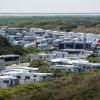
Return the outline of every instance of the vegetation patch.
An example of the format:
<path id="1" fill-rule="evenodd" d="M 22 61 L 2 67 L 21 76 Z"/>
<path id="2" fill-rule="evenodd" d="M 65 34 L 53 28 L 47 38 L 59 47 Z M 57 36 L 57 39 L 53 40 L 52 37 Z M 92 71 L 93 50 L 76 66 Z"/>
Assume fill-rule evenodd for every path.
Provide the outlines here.
<path id="1" fill-rule="evenodd" d="M 92 54 L 88 56 L 87 59 L 89 61 L 93 63 L 100 63 L 100 56 L 99 56 L 95 54 Z"/>
<path id="2" fill-rule="evenodd" d="M 74 73 L 66 77 L 62 77 L 51 79 L 44 80 L 33 84 L 22 85 L 11 88 L 3 89 L 1 87 L 0 92 L 0 100 L 99 100 L 100 98 L 100 74 L 95 73 L 91 73 L 91 75 L 82 75 L 75 73 Z"/>

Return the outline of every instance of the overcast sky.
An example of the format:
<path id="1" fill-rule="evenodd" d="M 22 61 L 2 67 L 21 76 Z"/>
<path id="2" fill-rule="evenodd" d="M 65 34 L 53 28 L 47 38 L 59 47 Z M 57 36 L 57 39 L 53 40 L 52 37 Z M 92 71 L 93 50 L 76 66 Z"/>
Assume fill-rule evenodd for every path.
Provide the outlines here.
<path id="1" fill-rule="evenodd" d="M 100 0 L 0 0 L 0 13 L 91 13 L 96 12 L 96 13 L 100 12 Z"/>

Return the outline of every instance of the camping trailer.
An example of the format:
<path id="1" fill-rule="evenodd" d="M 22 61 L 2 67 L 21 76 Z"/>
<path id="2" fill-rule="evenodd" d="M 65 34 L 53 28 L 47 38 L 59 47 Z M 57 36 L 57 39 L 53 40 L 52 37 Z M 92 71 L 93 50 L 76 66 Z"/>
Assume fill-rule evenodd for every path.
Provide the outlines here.
<path id="1" fill-rule="evenodd" d="M 19 80 L 17 78 L 10 76 L 0 76 L 0 87 L 5 87 L 3 88 L 15 86 L 19 84 Z"/>
<path id="2" fill-rule="evenodd" d="M 19 63 L 20 61 L 20 55 L 0 55 L 0 59 L 4 60 L 6 64 Z"/>

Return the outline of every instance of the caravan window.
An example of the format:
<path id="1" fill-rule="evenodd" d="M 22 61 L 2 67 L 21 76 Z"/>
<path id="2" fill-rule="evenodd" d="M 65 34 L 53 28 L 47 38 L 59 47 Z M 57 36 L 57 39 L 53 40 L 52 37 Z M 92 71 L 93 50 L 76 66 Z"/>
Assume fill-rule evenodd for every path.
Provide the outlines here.
<path id="1" fill-rule="evenodd" d="M 47 58 L 49 58 L 49 55 L 47 55 Z"/>
<path id="2" fill-rule="evenodd" d="M 42 59 L 42 56 L 41 56 L 38 58 Z"/>
<path id="3" fill-rule="evenodd" d="M 47 75 L 48 79 L 49 78 L 53 77 L 53 75 Z"/>
<path id="4" fill-rule="evenodd" d="M 9 80 L 4 80 L 3 83 L 9 83 Z"/>
<path id="5" fill-rule="evenodd" d="M 45 77 L 47 76 L 43 76 L 43 79 L 47 78 Z"/>
<path id="6" fill-rule="evenodd" d="M 10 61 L 14 61 L 18 60 L 19 62 L 19 56 L 13 56 L 9 57 L 0 57 L 0 59 L 2 59 L 7 62 Z"/>
<path id="7" fill-rule="evenodd" d="M 37 75 L 33 75 L 33 77 L 37 77 Z"/>
<path id="8" fill-rule="evenodd" d="M 17 76 L 18 79 L 22 78 L 20 77 L 22 76 Z"/>
<path id="9" fill-rule="evenodd" d="M 25 79 L 30 79 L 30 76 L 25 76 Z"/>

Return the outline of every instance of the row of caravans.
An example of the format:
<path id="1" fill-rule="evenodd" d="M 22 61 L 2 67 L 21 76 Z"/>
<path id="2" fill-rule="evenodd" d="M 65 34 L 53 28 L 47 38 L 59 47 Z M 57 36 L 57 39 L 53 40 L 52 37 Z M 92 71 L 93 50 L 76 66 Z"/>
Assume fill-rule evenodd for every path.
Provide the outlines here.
<path id="1" fill-rule="evenodd" d="M 24 67 L 19 67 L 15 68 L 9 68 L 5 70 L 1 71 L 0 76 L 0 87 L 7 87 L 14 86 L 20 84 L 27 84 L 36 82 L 44 79 L 51 78 L 54 76 L 52 73 L 38 73 L 38 68 Z M 76 60 L 74 60 L 58 58 L 59 59 L 52 59 L 51 58 L 50 63 L 54 65 L 49 67 L 51 68 L 49 69 L 58 70 L 63 70 L 71 72 L 80 72 L 87 71 L 93 69 L 98 69 L 99 71 L 100 67 L 100 64 L 98 63 L 91 63 L 85 60 L 80 59 Z"/>
<path id="2" fill-rule="evenodd" d="M 100 36 L 100 35 L 98 35 L 90 33 L 83 33 L 67 32 L 61 32 L 48 30 L 44 30 L 39 28 L 34 28 L 24 29 L 24 28 L 22 29 L 18 28 L 20 29 L 16 28 L 9 28 L 5 29 L 1 29 L 0 31 L 0 35 L 5 36 L 6 34 L 6 36 L 12 44 L 17 45 L 15 44 L 20 45 L 25 45 L 25 47 L 27 47 L 36 46 L 35 42 L 34 44 L 32 44 L 34 40 L 41 41 L 41 43 L 45 41 L 44 45 L 45 44 L 49 44 L 49 43 L 53 44 L 57 44 L 58 45 L 58 49 L 64 49 L 68 48 L 75 49 L 80 49 L 94 47 L 96 46 L 96 42 L 99 40 Z M 98 43 L 97 47 L 99 45 Z"/>
<path id="3" fill-rule="evenodd" d="M 5 70 L 4 69 L 1 73 L 0 80 L 0 87 L 10 87 L 20 84 L 28 84 L 36 82 L 44 79 L 51 78 L 53 77 L 53 74 L 51 73 L 38 73 L 37 70 L 39 69 L 35 68 L 23 67 L 24 68 L 20 67 L 18 68 L 13 68 Z"/>
<path id="4" fill-rule="evenodd" d="M 83 59 L 79 59 L 75 60 L 67 59 L 63 58 L 65 59 L 59 58 L 57 59 L 52 59 L 51 58 L 50 63 L 54 65 L 50 67 L 51 69 L 56 70 L 63 70 L 73 72 L 81 72 L 88 71 L 94 69 L 100 70 L 100 63 L 92 63 L 88 61 Z"/>
<path id="5" fill-rule="evenodd" d="M 87 51 L 82 49 L 78 50 L 80 49 L 63 49 L 60 51 L 56 51 L 49 53 L 45 54 L 47 53 L 32 54 L 29 55 L 30 59 L 32 60 L 41 58 L 42 59 L 47 59 L 47 60 L 59 58 L 71 58 L 69 59 L 73 58 L 71 59 L 76 58 L 84 58 L 93 53 L 92 51 Z M 16 64 L 20 63 L 20 55 L 16 55 L 12 54 L 13 55 L 0 55 L 0 62 L 1 64 L 0 65 L 4 66 L 4 64 L 11 64 L 16 63 Z M 1 66 L 0 68 L 2 68 Z"/>
<path id="6" fill-rule="evenodd" d="M 57 48 L 58 50 L 63 49 L 84 49 L 93 47 L 92 45 L 100 47 L 99 46 L 99 42 L 98 44 L 100 36 L 100 35 L 98 35 L 90 33 L 83 33 L 67 32 L 61 32 L 48 30 L 44 30 L 39 28 L 7 28 L 5 29 L 1 29 L 0 34 L 1 32 L 1 36 L 3 34 L 7 34 L 10 36 L 6 37 L 13 42 L 12 43 L 18 44 L 16 43 L 18 42 L 20 46 L 21 42 L 23 42 L 23 47 L 27 48 L 28 47 L 36 47 L 40 48 L 41 49 L 48 50 L 49 48 L 48 44 L 51 43 L 53 45 L 57 44 Z M 22 31 L 23 31 L 22 33 L 24 33 L 22 36 L 21 32 Z M 36 40 L 34 43 L 34 39 Z M 39 43 L 38 46 L 37 45 L 37 43 Z M 18 33 L 19 31 L 20 33 Z M 13 36 L 12 34 L 13 32 Z"/>
<path id="7" fill-rule="evenodd" d="M 83 49 L 63 49 L 59 51 L 54 51 L 50 53 L 51 52 L 47 53 L 43 53 L 35 54 L 30 54 L 29 57 L 31 60 L 31 61 L 37 59 L 41 58 L 42 59 L 51 60 L 49 59 L 63 58 L 76 59 L 82 58 L 82 59 L 87 57 L 89 55 L 93 53 L 92 51 L 87 51 Z"/>

